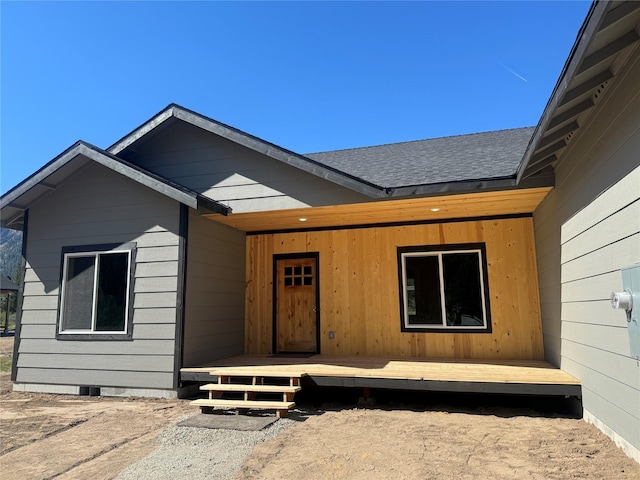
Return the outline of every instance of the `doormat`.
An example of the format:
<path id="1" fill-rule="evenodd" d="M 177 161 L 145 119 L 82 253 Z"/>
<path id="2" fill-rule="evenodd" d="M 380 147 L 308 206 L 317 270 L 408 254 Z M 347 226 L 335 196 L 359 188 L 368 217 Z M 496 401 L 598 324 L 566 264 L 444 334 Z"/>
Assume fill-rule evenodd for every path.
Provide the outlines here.
<path id="1" fill-rule="evenodd" d="M 178 426 L 215 429 L 222 429 L 244 431 L 259 431 L 272 424 L 278 419 L 274 416 L 254 416 L 231 414 L 200 414 L 188 418 L 178 423 Z"/>
<path id="2" fill-rule="evenodd" d="M 309 358 L 316 355 L 315 353 L 277 353 L 279 354 L 275 354 L 269 355 L 269 357 L 276 358 Z"/>

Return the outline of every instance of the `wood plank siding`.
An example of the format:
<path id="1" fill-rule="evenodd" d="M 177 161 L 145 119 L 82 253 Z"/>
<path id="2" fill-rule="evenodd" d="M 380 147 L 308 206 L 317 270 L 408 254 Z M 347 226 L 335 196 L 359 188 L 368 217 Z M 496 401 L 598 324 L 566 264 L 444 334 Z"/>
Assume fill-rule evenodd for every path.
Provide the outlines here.
<path id="1" fill-rule="evenodd" d="M 162 133 L 136 147 L 134 151 L 122 152 L 123 157 L 151 171 L 229 206 L 236 212 L 260 211 L 363 201 L 369 197 L 297 169 L 245 147 L 182 121 L 176 121 L 163 129 Z"/>
<path id="2" fill-rule="evenodd" d="M 521 217 L 432 224 L 342 229 L 289 233 L 247 235 L 245 352 L 263 354 L 272 352 L 272 316 L 273 254 L 315 252 L 319 253 L 320 315 L 320 353 L 328 355 L 509 359 L 542 359 L 543 355 L 532 217 Z M 492 333 L 415 333 L 401 332 L 397 246 L 459 244 L 480 242 L 486 244 L 491 311 Z M 329 338 L 329 332 L 334 332 L 334 338 Z"/>
<path id="3" fill-rule="evenodd" d="M 184 337 L 182 366 L 194 366 L 232 355 L 243 353 L 244 337 L 245 237 L 244 233 L 226 226 L 212 222 L 200 216 L 196 211 L 192 210 L 189 217 L 189 227 L 187 257 Z"/>
<path id="4" fill-rule="evenodd" d="M 55 191 L 30 208 L 26 250 L 28 261 L 26 268 L 16 378 L 17 383 L 169 389 L 173 387 L 178 258 L 179 207 L 178 203 L 98 164 L 90 163 L 66 182 L 63 188 Z M 93 340 L 56 340 L 56 326 L 61 274 L 62 248 L 68 246 L 129 243 L 136 242 L 136 253 L 132 339 L 119 341 Z"/>
<path id="5" fill-rule="evenodd" d="M 579 379 L 582 383 L 585 417 L 600 422 L 639 451 L 640 445 L 640 371 L 637 361 L 631 358 L 625 313 L 610 309 L 609 300 L 611 292 L 623 289 L 620 269 L 640 261 L 640 99 L 640 58 L 636 53 L 634 61 L 630 61 L 617 75 L 617 80 L 599 101 L 595 111 L 569 144 L 556 171 L 556 187 L 534 213 L 544 339 L 546 359 Z"/>

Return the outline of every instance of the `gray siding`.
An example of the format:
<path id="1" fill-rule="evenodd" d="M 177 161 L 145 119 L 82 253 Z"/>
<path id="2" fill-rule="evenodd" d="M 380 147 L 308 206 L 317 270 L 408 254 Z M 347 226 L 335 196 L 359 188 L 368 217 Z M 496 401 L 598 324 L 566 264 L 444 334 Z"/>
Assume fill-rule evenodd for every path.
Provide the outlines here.
<path id="1" fill-rule="evenodd" d="M 245 283 L 245 234 L 239 231 L 204 218 L 190 211 L 187 253 L 187 271 L 185 320 L 183 341 L 183 366 L 187 367 L 201 365 L 216 359 L 244 353 L 244 305 Z"/>
<path id="2" fill-rule="evenodd" d="M 30 208 L 27 245 L 27 266 L 25 277 L 21 337 L 17 360 L 17 383 L 23 383 L 164 389 L 173 388 L 177 281 L 179 207 L 178 203 L 98 164 L 91 163 L 68 180 L 64 186 Z M 134 288 L 133 340 L 103 341 L 59 340 L 55 338 L 59 290 L 62 247 L 137 242 Z"/>
<path id="3" fill-rule="evenodd" d="M 640 366 L 631 358 L 624 311 L 613 311 L 609 304 L 610 293 L 622 289 L 621 269 L 640 260 L 640 90 L 640 63 L 637 56 L 628 64 L 597 107 L 589 122 L 583 125 L 578 136 L 573 139 L 556 171 L 556 187 L 534 213 L 536 235 L 545 353 L 547 359 L 581 380 L 583 388 L 583 403 L 586 417 L 613 435 L 620 445 L 637 458 L 640 445 Z"/>
<path id="4" fill-rule="evenodd" d="M 136 148 L 135 152 L 127 152 L 126 158 L 166 178 L 170 179 L 220 202 L 231 206 L 234 212 L 257 211 L 359 202 L 371 200 L 365 196 L 256 152 L 185 122 L 177 121 L 163 130 L 161 135 Z"/>

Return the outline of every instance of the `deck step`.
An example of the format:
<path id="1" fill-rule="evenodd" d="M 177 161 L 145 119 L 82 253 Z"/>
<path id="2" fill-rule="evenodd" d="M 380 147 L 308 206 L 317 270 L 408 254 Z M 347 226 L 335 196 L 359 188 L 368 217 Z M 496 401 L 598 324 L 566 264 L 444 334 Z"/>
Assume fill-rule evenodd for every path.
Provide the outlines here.
<path id="1" fill-rule="evenodd" d="M 200 390 L 207 391 L 234 392 L 244 392 L 267 393 L 295 393 L 301 390 L 300 386 L 267 385 L 234 384 L 220 384 L 213 383 L 200 386 Z"/>
<path id="2" fill-rule="evenodd" d="M 295 407 L 295 402 L 271 401 L 239 400 L 215 399 L 199 399 L 191 401 L 191 405 L 197 406 L 214 407 L 245 408 L 250 409 L 289 409 Z"/>
<path id="3" fill-rule="evenodd" d="M 199 390 L 208 391 L 209 399 L 200 399 L 193 401 L 190 405 L 199 406 L 204 413 L 210 413 L 211 409 L 216 407 L 231 408 L 236 408 L 240 411 L 251 409 L 276 410 L 277 417 L 286 417 L 289 409 L 295 406 L 293 400 L 296 393 L 301 390 L 300 376 L 294 375 L 259 375 L 254 371 L 238 373 L 217 375 L 217 383 L 209 383 L 201 386 Z M 280 400 L 268 396 L 280 395 Z M 244 398 L 234 399 L 238 394 Z M 222 398 L 231 396 L 233 398 Z"/>
<path id="4" fill-rule="evenodd" d="M 293 408 L 296 404 L 293 402 L 279 401 L 266 401 L 244 400 L 210 399 L 198 399 L 191 402 L 190 404 L 204 409 L 213 407 L 224 408 L 251 409 L 276 410 L 277 417 L 280 418 L 287 417 L 289 409 Z"/>

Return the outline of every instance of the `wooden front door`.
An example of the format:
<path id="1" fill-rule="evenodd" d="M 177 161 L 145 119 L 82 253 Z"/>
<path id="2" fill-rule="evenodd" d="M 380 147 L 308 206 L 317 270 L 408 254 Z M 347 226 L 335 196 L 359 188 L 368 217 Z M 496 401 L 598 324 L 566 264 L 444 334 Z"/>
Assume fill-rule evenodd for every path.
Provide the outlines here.
<path id="1" fill-rule="evenodd" d="M 318 324 L 319 312 L 317 302 L 318 289 L 317 256 L 312 257 L 280 258 L 275 260 L 275 292 L 274 306 L 275 320 L 274 345 L 276 353 L 318 353 Z"/>

